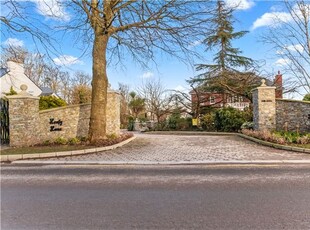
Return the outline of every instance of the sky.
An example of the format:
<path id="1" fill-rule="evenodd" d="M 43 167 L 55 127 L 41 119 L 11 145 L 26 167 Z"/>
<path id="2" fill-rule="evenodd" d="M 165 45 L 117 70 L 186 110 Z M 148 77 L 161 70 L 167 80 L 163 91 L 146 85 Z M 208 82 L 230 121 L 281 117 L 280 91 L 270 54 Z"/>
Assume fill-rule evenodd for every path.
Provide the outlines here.
<path id="1" fill-rule="evenodd" d="M 245 30 L 249 31 L 245 36 L 233 42 L 233 46 L 243 51 L 243 55 L 265 63 L 264 69 L 266 73 L 276 73 L 285 67 L 285 62 L 277 57 L 271 47 L 259 41 L 262 33 L 271 27 L 275 26 L 272 19 L 275 14 L 285 21 L 288 16 L 288 12 L 286 12 L 279 1 L 266 1 L 240 0 L 234 15 L 236 20 L 235 26 L 236 31 Z M 112 66 L 108 68 L 108 75 L 109 81 L 113 89 L 118 89 L 118 83 L 128 84 L 131 90 L 135 90 L 144 81 L 148 79 L 160 79 L 162 83 L 167 89 L 186 90 L 189 88 L 186 80 L 198 74 L 193 67 L 178 60 L 179 59 L 164 55 L 156 57 L 156 65 L 151 63 L 147 68 L 142 68 L 131 60 L 125 60 L 124 65 L 120 68 L 116 68 Z M 82 55 L 81 50 L 74 46 L 71 41 L 64 39 L 62 46 L 62 55 L 50 55 L 56 65 L 58 65 L 64 70 L 71 72 L 79 70 L 91 74 L 92 64 L 91 55 Z M 70 21 L 72 16 L 68 10 L 60 5 L 55 4 L 55 0 L 46 1 L 38 0 L 30 0 L 29 2 L 34 6 L 32 14 L 37 14 L 38 18 L 45 22 L 57 24 L 57 20 Z M 9 44 L 22 46 L 30 50 L 35 48 L 32 38 L 23 34 L 8 35 L 1 33 L 1 45 L 5 46 Z M 198 64 L 208 62 L 212 62 L 212 57 L 207 53 L 203 53 L 205 60 L 196 60 Z M 6 16 L 10 11 L 3 5 L 4 1 L 0 0 L 2 5 L 1 10 L 1 16 Z M 198 41 L 193 41 L 193 45 L 199 49 L 204 50 L 203 45 Z M 225 0 L 228 5 L 236 4 L 237 0 Z M 299 95 L 287 95 L 291 98 L 300 99 Z M 52 17 L 51 10 L 58 16 L 57 18 Z M 286 77 L 284 74 L 284 82 Z"/>

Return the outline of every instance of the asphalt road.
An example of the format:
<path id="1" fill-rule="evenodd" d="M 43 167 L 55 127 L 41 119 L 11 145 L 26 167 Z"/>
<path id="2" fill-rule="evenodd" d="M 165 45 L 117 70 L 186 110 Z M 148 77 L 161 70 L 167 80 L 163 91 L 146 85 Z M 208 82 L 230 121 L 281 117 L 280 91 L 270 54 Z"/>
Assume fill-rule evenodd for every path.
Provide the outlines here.
<path id="1" fill-rule="evenodd" d="M 265 165 L 249 166 L 245 165 L 185 166 L 143 167 L 133 166 L 57 166 L 1 165 L 1 229 L 97 229 L 310 229 L 310 166 L 304 165 Z"/>

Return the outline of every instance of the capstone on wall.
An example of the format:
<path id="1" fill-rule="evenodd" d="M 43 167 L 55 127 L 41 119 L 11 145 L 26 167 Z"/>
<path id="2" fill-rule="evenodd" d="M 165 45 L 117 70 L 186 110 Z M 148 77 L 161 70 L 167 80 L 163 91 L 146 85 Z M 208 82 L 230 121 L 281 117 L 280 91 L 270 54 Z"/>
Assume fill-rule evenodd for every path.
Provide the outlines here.
<path id="1" fill-rule="evenodd" d="M 276 129 L 278 130 L 291 131 L 296 131 L 304 133 L 310 133 L 310 102 L 304 101 L 289 100 L 281 99 L 276 99 Z"/>
<path id="2" fill-rule="evenodd" d="M 10 146 L 29 146 L 48 141 L 54 140 L 59 137 L 62 137 L 67 139 L 77 137 L 87 137 L 89 128 L 90 114 L 91 104 L 74 105 L 40 111 L 39 110 L 39 98 L 31 96 L 24 91 L 20 95 L 12 96 L 8 96 L 9 102 L 10 130 Z M 118 93 L 114 91 L 109 91 L 107 95 L 107 111 L 106 109 L 107 123 L 106 132 L 109 136 L 111 134 L 120 135 L 120 97 Z"/>

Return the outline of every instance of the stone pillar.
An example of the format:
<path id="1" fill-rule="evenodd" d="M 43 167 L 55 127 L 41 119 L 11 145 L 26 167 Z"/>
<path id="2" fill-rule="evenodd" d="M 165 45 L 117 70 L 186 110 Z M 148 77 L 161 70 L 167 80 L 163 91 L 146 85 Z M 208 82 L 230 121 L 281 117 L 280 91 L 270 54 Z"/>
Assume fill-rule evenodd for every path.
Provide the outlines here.
<path id="1" fill-rule="evenodd" d="M 30 95 L 26 91 L 28 87 L 25 85 L 21 85 L 20 88 L 22 90 L 19 94 L 10 96 L 6 96 L 9 101 L 9 108 L 10 130 L 10 146 L 14 147 L 31 146 L 35 144 L 39 143 L 39 132 L 38 134 L 39 126 L 39 97 L 35 97 Z"/>
<path id="2" fill-rule="evenodd" d="M 112 90 L 108 90 L 107 97 L 107 102 L 106 121 L 106 131 L 107 135 L 111 135 L 114 134 L 118 136 L 119 134 L 120 136 L 120 94 L 116 91 Z"/>
<path id="3" fill-rule="evenodd" d="M 258 87 L 252 91 L 253 99 L 253 111 L 254 129 L 257 130 L 275 130 L 276 128 L 276 110 L 275 93 L 276 87 L 272 86 L 266 86 L 264 78 L 262 81 L 262 86 Z"/>

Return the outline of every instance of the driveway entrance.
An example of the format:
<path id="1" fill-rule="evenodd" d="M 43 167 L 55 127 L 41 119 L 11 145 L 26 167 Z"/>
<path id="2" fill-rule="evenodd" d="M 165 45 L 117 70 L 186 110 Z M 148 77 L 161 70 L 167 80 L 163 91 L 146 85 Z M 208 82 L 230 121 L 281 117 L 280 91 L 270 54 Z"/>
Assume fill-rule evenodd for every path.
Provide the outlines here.
<path id="1" fill-rule="evenodd" d="M 48 159 L 56 161 L 58 160 L 73 161 L 100 161 L 123 162 L 132 162 L 136 161 L 143 162 L 167 162 L 186 161 L 190 162 L 209 161 L 215 162 L 220 161 L 231 161 L 286 160 L 310 160 L 310 154 L 299 153 L 275 149 L 270 147 L 266 147 L 244 139 L 238 136 L 233 135 L 221 136 L 223 135 L 209 136 L 197 136 L 165 135 L 143 134 L 136 134 L 137 138 L 131 142 L 119 148 L 93 154 L 65 157 L 54 158 Z"/>

